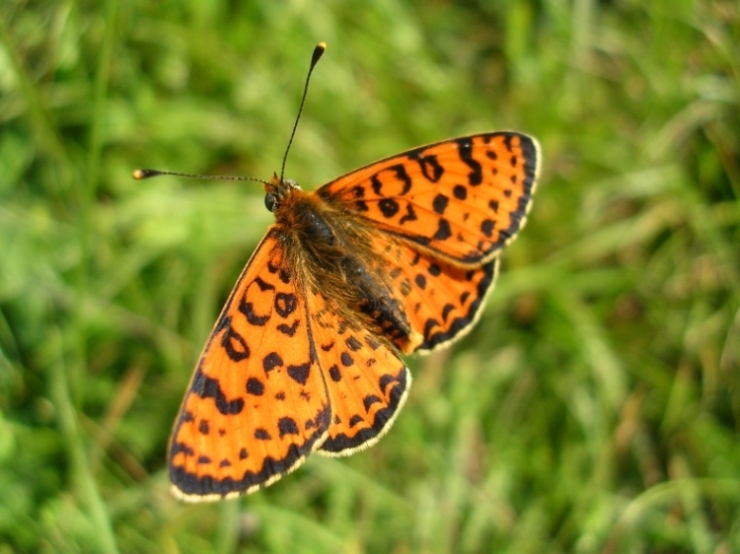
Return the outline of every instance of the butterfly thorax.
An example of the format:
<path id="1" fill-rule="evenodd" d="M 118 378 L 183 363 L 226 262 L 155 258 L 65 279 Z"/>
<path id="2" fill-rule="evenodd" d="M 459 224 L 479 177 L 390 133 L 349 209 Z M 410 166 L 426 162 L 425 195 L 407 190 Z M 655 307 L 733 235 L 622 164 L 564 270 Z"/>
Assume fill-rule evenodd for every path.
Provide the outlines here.
<path id="1" fill-rule="evenodd" d="M 274 230 L 286 254 L 286 269 L 291 267 L 300 286 L 324 297 L 334 310 L 341 315 L 348 324 L 367 328 L 405 352 L 412 352 L 420 340 L 412 330 L 401 304 L 392 299 L 390 281 L 381 255 L 372 249 L 372 235 L 376 231 L 366 219 L 340 201 L 329 201 L 313 193 L 304 191 L 294 182 L 286 180 L 269 189 L 266 196 L 266 205 L 272 204 L 276 222 Z"/>

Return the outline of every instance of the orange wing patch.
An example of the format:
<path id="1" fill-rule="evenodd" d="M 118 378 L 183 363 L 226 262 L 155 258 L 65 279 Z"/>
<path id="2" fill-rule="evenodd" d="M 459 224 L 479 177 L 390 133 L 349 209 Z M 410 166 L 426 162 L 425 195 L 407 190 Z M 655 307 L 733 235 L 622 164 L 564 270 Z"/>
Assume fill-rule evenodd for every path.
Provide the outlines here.
<path id="1" fill-rule="evenodd" d="M 464 335 L 476 322 L 485 303 L 485 299 L 493 288 L 497 274 L 499 262 L 496 258 L 476 268 L 462 268 L 441 261 L 407 243 L 390 240 L 378 234 L 373 243 L 376 251 L 383 253 L 383 259 L 386 265 L 385 272 L 392 278 L 390 295 L 399 300 L 405 311 L 405 317 L 412 329 L 421 334 L 424 340 L 413 348 L 422 353 L 443 347 Z M 406 343 L 388 337 L 403 351 Z"/>
<path id="2" fill-rule="evenodd" d="M 296 277 L 284 262 L 284 255 L 272 232 L 268 232 L 242 273 L 216 324 L 199 362 L 173 431 L 169 456 L 170 474 L 174 493 L 182 499 L 195 501 L 220 499 L 247 493 L 270 484 L 301 464 L 307 455 L 321 444 L 327 434 L 331 418 L 330 400 L 310 333 L 306 300 L 296 286 Z"/>
<path id="3" fill-rule="evenodd" d="M 354 171 L 318 189 L 316 194 L 328 200 L 338 198 L 378 224 L 380 228 L 411 241 L 453 264 L 476 266 L 490 260 L 513 239 L 524 224 L 534 191 L 538 169 L 539 149 L 536 141 L 528 136 L 512 132 L 499 132 L 464 137 L 414 149 Z"/>
<path id="4" fill-rule="evenodd" d="M 360 326 L 340 319 L 321 293 L 308 294 L 313 334 L 322 369 L 326 378 L 332 407 L 332 419 L 327 438 L 317 452 L 329 456 L 348 455 L 372 445 L 388 430 L 405 401 L 411 381 L 410 373 L 404 364 L 389 345 Z"/>

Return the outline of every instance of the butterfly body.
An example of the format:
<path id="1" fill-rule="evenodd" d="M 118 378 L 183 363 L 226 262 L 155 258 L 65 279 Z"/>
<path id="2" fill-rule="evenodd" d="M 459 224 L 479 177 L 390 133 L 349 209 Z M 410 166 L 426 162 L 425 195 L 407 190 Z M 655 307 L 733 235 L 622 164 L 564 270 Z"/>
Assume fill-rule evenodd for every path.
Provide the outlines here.
<path id="1" fill-rule="evenodd" d="M 310 193 L 276 176 L 265 184 L 265 204 L 276 218 L 238 280 L 203 351 L 173 431 L 169 466 L 175 493 L 186 500 L 212 500 L 248 493 L 267 485 L 296 468 L 313 451 L 331 456 L 347 455 L 372 445 L 388 430 L 405 399 L 412 379 L 399 354 L 430 351 L 444 346 L 463 335 L 475 323 L 496 278 L 499 252 L 514 238 L 525 222 L 536 180 L 540 154 L 536 142 L 524 134 L 508 132 L 474 135 L 417 148 L 356 170 Z"/>
<path id="2" fill-rule="evenodd" d="M 351 206 L 340 200 L 324 199 L 316 194 L 303 191 L 292 180 L 281 183 L 276 176 L 272 181 L 266 188 L 267 207 L 271 207 L 277 221 L 272 230 L 286 257 L 286 270 L 294 273 L 298 290 L 308 290 L 325 298 L 329 309 L 344 321 L 351 321 L 371 331 L 382 340 L 395 339 L 396 345 L 402 352 L 410 353 L 422 338 L 410 327 L 399 302 L 392 301 L 391 283 L 381 254 L 373 250 L 372 236 L 376 231 L 370 221 L 358 214 Z M 395 243 L 395 238 L 388 237 L 389 244 Z"/>

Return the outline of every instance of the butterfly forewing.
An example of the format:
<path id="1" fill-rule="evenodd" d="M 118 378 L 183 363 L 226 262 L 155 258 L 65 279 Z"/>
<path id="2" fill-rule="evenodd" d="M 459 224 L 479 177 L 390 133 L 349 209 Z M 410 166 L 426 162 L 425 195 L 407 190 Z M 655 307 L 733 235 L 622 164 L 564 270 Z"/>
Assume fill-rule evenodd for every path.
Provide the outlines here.
<path id="1" fill-rule="evenodd" d="M 318 190 L 317 194 L 327 199 L 338 198 L 377 224 L 379 228 L 408 240 L 453 264 L 474 266 L 490 260 L 515 237 L 524 224 L 534 190 L 539 162 L 539 149 L 536 141 L 525 135 L 512 132 L 500 132 L 468 136 L 417 148 L 372 164 L 334 180 Z"/>
<path id="2" fill-rule="evenodd" d="M 213 500 L 250 492 L 272 482 L 301 464 L 307 455 L 319 446 L 326 436 L 331 417 L 330 401 L 311 335 L 305 296 L 297 285 L 297 277 L 286 263 L 286 259 L 273 230 L 263 239 L 239 279 L 215 326 L 199 362 L 173 431 L 169 460 L 170 474 L 176 495 L 186 500 Z"/>

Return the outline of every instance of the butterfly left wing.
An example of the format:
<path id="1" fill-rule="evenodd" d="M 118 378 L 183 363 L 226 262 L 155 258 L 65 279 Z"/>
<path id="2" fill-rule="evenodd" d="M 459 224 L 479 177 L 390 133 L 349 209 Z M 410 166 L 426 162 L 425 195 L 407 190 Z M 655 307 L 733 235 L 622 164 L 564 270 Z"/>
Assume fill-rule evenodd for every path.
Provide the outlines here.
<path id="1" fill-rule="evenodd" d="M 322 370 L 327 381 L 332 410 L 332 418 L 327 437 L 317 452 L 329 456 L 345 456 L 375 444 L 390 427 L 406 399 L 411 382 L 410 373 L 391 345 L 362 326 L 361 320 L 351 321 L 344 320 L 320 291 L 306 291 L 310 310 L 311 332 L 315 342 Z"/>
<path id="2" fill-rule="evenodd" d="M 319 188 L 316 193 L 329 202 L 338 200 L 374 222 L 380 229 L 411 242 L 451 264 L 473 267 L 492 260 L 516 235 L 524 225 L 536 184 L 540 157 L 538 143 L 532 138 L 516 132 L 496 132 L 463 137 L 417 148 L 358 169 Z"/>
<path id="3" fill-rule="evenodd" d="M 233 290 L 216 324 L 197 366 L 173 430 L 169 455 L 169 470 L 175 496 L 188 501 L 217 500 L 248 493 L 268 485 L 299 466 L 309 454 L 321 444 L 326 436 L 331 418 L 330 400 L 311 335 L 306 298 L 299 286 L 297 277 L 287 265 L 284 253 L 273 228 L 256 249 Z"/>
<path id="4" fill-rule="evenodd" d="M 393 304 L 404 313 L 396 318 L 406 322 L 410 328 L 421 340 L 396 332 L 387 334 L 389 340 L 400 350 L 405 353 L 417 352 L 424 353 L 444 347 L 465 334 L 477 322 L 486 299 L 494 286 L 498 271 L 499 259 L 495 258 L 476 267 L 463 268 L 445 262 L 425 251 L 417 249 L 412 243 L 396 240 L 385 233 L 377 233 L 372 239 L 373 250 L 380 255 L 382 266 L 381 272 L 388 277 L 389 296 L 401 301 Z"/>

